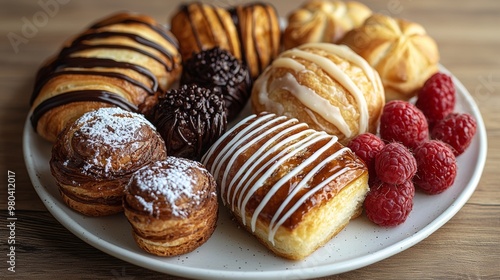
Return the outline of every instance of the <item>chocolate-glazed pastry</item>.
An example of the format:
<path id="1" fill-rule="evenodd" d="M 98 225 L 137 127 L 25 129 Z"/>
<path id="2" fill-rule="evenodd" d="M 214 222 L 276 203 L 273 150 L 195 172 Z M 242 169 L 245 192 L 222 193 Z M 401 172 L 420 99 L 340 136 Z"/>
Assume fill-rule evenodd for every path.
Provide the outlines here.
<path id="1" fill-rule="evenodd" d="M 208 88 L 216 88 L 221 91 L 227 111 L 227 117 L 228 121 L 233 120 L 242 110 L 249 98 L 252 85 L 252 80 L 247 66 L 239 61 L 229 52 L 220 48 L 216 47 L 209 50 L 203 51 L 197 54 L 188 60 L 184 62 L 183 68 L 184 70 L 181 77 L 181 84 L 188 84 L 193 83 Z"/>
<path id="2" fill-rule="evenodd" d="M 278 17 L 276 9 L 270 3 L 255 2 L 243 5 L 238 5 L 229 10 L 231 14 L 239 35 L 243 60 L 249 67 L 252 78 L 257 78 L 263 71 L 274 59 L 278 54 L 280 49 L 281 33 Z"/>
<path id="3" fill-rule="evenodd" d="M 226 130 L 227 122 L 226 113 L 222 96 L 220 92 L 217 88 L 211 89 L 200 87 L 195 84 L 183 85 L 178 89 L 173 89 L 168 91 L 165 97 L 160 99 L 158 104 L 156 105 L 150 118 L 152 122 L 156 127 L 165 141 L 168 155 L 186 158 L 195 160 L 199 160 L 203 154 Z"/>
<path id="4" fill-rule="evenodd" d="M 181 66 L 181 56 L 178 50 L 178 43 L 174 35 L 151 17 L 132 13 L 118 13 L 97 22 L 67 42 L 56 56 L 46 62 L 38 71 L 30 103 L 32 107 L 31 120 L 33 127 L 43 138 L 53 142 L 67 124 L 87 112 L 98 108 L 111 106 L 142 113 L 148 113 L 163 93 L 176 81 L 180 78 Z"/>
<path id="5" fill-rule="evenodd" d="M 187 60 L 193 55 L 201 51 L 215 47 L 219 47 L 228 50 L 238 59 L 242 58 L 238 33 L 231 17 L 230 13 L 226 9 L 210 4 L 196 1 L 180 5 L 178 9 L 171 19 L 171 31 L 179 41 L 180 46 L 180 50 L 183 60 Z"/>
<path id="6" fill-rule="evenodd" d="M 242 60 L 248 66 L 252 79 L 256 78 L 271 62 L 279 53 L 281 34 L 277 11 L 270 3 L 255 2 L 223 8 L 195 1 L 188 4 L 181 5 L 171 20 L 171 31 L 178 38 L 182 55 L 184 61 L 201 51 L 217 47 L 230 51 L 236 58 Z"/>

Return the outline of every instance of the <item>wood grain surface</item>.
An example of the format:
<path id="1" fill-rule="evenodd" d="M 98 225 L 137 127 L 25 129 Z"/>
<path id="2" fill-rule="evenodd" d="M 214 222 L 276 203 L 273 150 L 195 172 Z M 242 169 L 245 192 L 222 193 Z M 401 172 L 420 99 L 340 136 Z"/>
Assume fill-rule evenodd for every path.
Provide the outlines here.
<path id="1" fill-rule="evenodd" d="M 28 176 L 22 154 L 22 131 L 29 108 L 28 102 L 36 71 L 42 62 L 57 51 L 63 42 L 95 20 L 116 11 L 127 10 L 149 14 L 159 21 L 166 23 L 180 1 L 114 1 L 41 0 L 37 1 L 0 1 L 0 168 L 3 174 L 0 195 L 0 233 L 0 279 L 181 279 L 130 264 L 99 251 L 73 235 L 53 218 L 35 192 Z M 423 241 L 396 255 L 364 268 L 338 275 L 329 276 L 322 279 L 500 279 L 500 171 L 500 59 L 500 2 L 496 0 L 443 0 L 439 1 L 429 0 L 360 0 L 375 11 L 408 19 L 422 24 L 439 45 L 441 61 L 464 85 L 472 95 L 482 114 L 488 135 L 488 154 L 483 174 L 475 192 L 462 209 L 446 224 Z M 16 243 L 16 273 L 8 272 L 9 234 L 7 210 L 8 202 L 7 184 L 9 170 L 16 173 L 15 207 L 17 220 L 15 233 Z M 286 1 L 272 1 L 281 16 L 286 16 L 289 11 L 301 4 L 301 0 Z M 222 5 L 229 5 L 249 1 L 226 0 L 206 1 Z M 20 35 L 22 40 L 13 44 L 12 33 Z M 31 23 L 36 28 L 29 33 L 24 26 Z M 52 3 L 51 10 L 45 8 Z"/>

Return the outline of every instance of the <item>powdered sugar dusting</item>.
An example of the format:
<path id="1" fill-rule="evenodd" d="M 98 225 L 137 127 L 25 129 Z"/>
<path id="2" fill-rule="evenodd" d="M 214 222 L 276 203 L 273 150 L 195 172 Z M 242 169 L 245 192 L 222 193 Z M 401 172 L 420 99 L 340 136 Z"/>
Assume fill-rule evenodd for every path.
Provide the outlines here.
<path id="1" fill-rule="evenodd" d="M 189 170 L 195 168 L 200 168 L 200 165 L 196 162 L 180 158 L 171 157 L 167 157 L 167 159 L 142 168 L 135 173 L 131 180 L 131 184 L 137 186 L 139 192 L 145 192 L 149 194 L 149 197 L 134 195 L 135 199 L 139 202 L 150 215 L 159 216 L 159 211 L 157 203 L 160 200 L 164 201 L 169 205 L 174 216 L 183 217 L 188 217 L 186 205 L 178 205 L 179 199 L 186 198 L 196 205 L 200 203 L 200 198 L 206 191 L 196 191 L 192 188 L 197 184 L 196 179 L 191 176 Z"/>
<path id="2" fill-rule="evenodd" d="M 154 128 L 152 124 L 148 121 L 142 115 L 124 110 L 119 108 L 110 107 L 108 108 L 102 108 L 85 114 L 77 120 L 77 125 L 80 127 L 78 132 L 80 135 L 88 137 L 90 141 L 94 141 L 102 145 L 117 146 L 127 144 L 134 140 L 136 131 L 137 131 L 144 125 L 148 125 Z"/>
<path id="3" fill-rule="evenodd" d="M 99 147 L 105 146 L 108 152 L 107 155 L 101 155 L 99 149 L 93 149 L 94 154 L 82 167 L 82 172 L 87 172 L 95 166 L 101 166 L 104 172 L 114 171 L 112 161 L 111 155 L 119 153 L 125 145 L 129 145 L 132 150 L 139 148 L 139 143 L 134 140 L 144 138 L 141 128 L 144 126 L 149 126 L 153 129 L 155 129 L 153 125 L 142 115 L 124 110 L 119 108 L 110 107 L 108 108 L 101 108 L 97 110 L 86 113 L 77 120 L 75 124 L 79 129 L 75 133 L 75 137 L 81 137 L 87 141 L 87 145 Z"/>

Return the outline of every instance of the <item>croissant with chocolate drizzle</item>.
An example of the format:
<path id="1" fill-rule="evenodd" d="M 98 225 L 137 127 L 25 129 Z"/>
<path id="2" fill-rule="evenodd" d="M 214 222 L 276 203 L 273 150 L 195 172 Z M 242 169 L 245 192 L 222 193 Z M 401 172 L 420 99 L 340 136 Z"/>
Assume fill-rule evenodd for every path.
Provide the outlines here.
<path id="1" fill-rule="evenodd" d="M 57 55 L 45 63 L 38 71 L 30 103 L 32 107 L 31 114 L 32 125 L 39 135 L 52 142 L 67 124 L 87 112 L 97 108 L 113 106 L 135 112 L 146 113 L 157 102 L 157 98 L 164 92 L 180 77 L 181 67 L 181 56 L 178 50 L 178 41 L 170 32 L 150 17 L 131 13 L 119 13 L 99 21 L 68 42 Z"/>
<path id="2" fill-rule="evenodd" d="M 181 6 L 171 19 L 171 31 L 179 40 L 183 59 L 187 60 L 196 53 L 216 47 L 230 51 L 236 58 L 241 60 L 248 65 L 252 78 L 256 78 L 263 70 L 278 54 L 280 46 L 280 38 L 281 34 L 277 12 L 272 5 L 258 2 L 230 7 L 226 9 L 209 4 L 193 2 Z"/>

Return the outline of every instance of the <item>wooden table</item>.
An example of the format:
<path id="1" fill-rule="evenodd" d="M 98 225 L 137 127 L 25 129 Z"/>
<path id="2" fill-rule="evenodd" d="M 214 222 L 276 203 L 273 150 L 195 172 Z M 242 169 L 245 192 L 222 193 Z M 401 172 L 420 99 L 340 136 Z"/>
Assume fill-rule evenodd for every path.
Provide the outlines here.
<path id="1" fill-rule="evenodd" d="M 107 255 L 85 243 L 73 235 L 53 218 L 35 192 L 30 181 L 23 161 L 21 140 L 24 122 L 29 109 L 28 102 L 36 70 L 42 62 L 59 48 L 63 41 L 96 19 L 120 10 L 130 10 L 148 14 L 165 23 L 180 1 L 115 1 L 107 0 L 91 1 L 41 0 L 37 1 L 3 1 L 0 5 L 0 168 L 3 174 L 1 197 L 1 240 L 0 251 L 1 275 L 11 279 L 41 279 L 52 278 L 77 279 L 81 278 L 98 279 L 114 278 L 119 279 L 179 279 L 136 266 Z M 437 1 L 387 0 L 383 1 L 363 0 L 374 11 L 405 18 L 421 23 L 438 42 L 441 54 L 441 63 L 454 73 L 470 92 L 480 108 L 488 133 L 488 154 L 485 169 L 476 191 L 462 209 L 445 225 L 420 243 L 394 256 L 364 268 L 323 279 L 428 279 L 500 279 L 500 192 L 498 188 L 500 180 L 500 117 L 498 106 L 500 101 L 500 3 L 496 0 L 455 0 Z M 16 180 L 15 203 L 17 221 L 15 233 L 16 245 L 16 273 L 7 272 L 8 249 L 7 206 L 7 185 L 9 172 L 14 172 Z M 300 4 L 300 0 L 274 2 L 281 16 L 285 16 L 290 10 Z M 9 31 L 24 37 L 14 45 L 8 38 Z M 235 4 L 239 0 L 220 0 L 207 2 L 222 4 Z M 24 27 L 30 23 L 34 25 L 35 30 Z"/>

